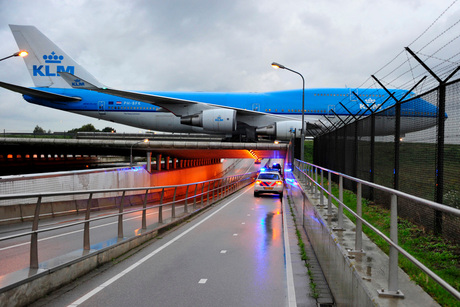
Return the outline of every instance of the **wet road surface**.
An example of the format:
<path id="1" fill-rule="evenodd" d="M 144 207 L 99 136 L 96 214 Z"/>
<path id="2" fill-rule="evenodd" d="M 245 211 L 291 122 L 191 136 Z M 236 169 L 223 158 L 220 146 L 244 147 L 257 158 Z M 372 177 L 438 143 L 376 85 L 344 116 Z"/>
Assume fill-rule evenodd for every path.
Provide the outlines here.
<path id="1" fill-rule="evenodd" d="M 165 236 L 118 264 L 91 274 L 74 284 L 56 292 L 37 304 L 51 304 L 55 306 L 126 306 L 135 304 L 141 306 L 287 306 L 288 297 L 281 208 L 281 200 L 276 196 L 265 196 L 254 198 L 251 186 L 223 200 L 220 204 Z"/>

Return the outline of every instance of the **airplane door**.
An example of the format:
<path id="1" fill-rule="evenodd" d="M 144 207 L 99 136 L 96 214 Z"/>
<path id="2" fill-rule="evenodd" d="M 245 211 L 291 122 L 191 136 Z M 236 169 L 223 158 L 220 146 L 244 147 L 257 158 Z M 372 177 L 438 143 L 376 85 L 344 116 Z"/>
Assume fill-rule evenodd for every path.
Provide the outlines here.
<path id="1" fill-rule="evenodd" d="M 259 111 L 260 113 L 260 104 L 258 103 L 253 103 L 252 108 L 253 111 Z"/>
<path id="2" fill-rule="evenodd" d="M 105 101 L 99 101 L 98 104 L 98 111 L 100 115 L 104 115 L 106 114 L 105 109 Z"/>

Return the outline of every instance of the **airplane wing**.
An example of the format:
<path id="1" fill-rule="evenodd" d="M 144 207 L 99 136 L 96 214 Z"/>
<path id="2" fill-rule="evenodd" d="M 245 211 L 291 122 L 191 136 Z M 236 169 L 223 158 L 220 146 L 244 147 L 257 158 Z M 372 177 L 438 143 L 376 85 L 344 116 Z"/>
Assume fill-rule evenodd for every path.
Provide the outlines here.
<path id="1" fill-rule="evenodd" d="M 287 120 L 292 120 L 292 118 L 280 115 L 269 114 L 261 112 L 243 109 L 227 106 L 217 105 L 195 101 L 176 98 L 156 95 L 140 92 L 118 90 L 109 88 L 102 86 L 96 86 L 72 74 L 65 72 L 58 72 L 61 76 L 68 84 L 74 88 L 91 90 L 94 91 L 144 102 L 159 106 L 171 112 L 177 116 L 185 116 L 192 115 L 203 110 L 209 110 L 219 108 L 236 110 L 239 115 L 254 116 L 269 116 Z"/>
<path id="2" fill-rule="evenodd" d="M 17 92 L 21 94 L 34 97 L 53 101 L 66 102 L 73 102 L 80 101 L 83 100 L 79 97 L 74 97 L 63 95 L 48 92 L 30 88 L 28 88 L 16 85 L 3 82 L 0 82 L 0 87 L 2 87 L 12 91 Z"/>

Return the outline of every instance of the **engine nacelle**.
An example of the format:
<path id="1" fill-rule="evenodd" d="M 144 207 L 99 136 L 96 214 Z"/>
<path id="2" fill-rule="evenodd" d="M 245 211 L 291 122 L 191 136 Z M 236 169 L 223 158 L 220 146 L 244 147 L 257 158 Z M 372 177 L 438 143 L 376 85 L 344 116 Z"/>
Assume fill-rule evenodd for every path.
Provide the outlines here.
<path id="1" fill-rule="evenodd" d="M 276 122 L 267 126 L 258 128 L 256 130 L 257 134 L 275 136 L 276 139 L 281 140 L 288 140 L 292 137 L 292 133 L 296 132 L 296 138 L 301 136 L 302 121 L 283 121 L 281 122 Z"/>
<path id="2" fill-rule="evenodd" d="M 226 109 L 212 109 L 210 110 L 204 110 L 200 113 L 189 116 L 185 116 L 181 118 L 181 124 L 201 127 L 206 130 L 210 131 L 221 132 L 232 132 L 236 130 L 236 110 Z"/>

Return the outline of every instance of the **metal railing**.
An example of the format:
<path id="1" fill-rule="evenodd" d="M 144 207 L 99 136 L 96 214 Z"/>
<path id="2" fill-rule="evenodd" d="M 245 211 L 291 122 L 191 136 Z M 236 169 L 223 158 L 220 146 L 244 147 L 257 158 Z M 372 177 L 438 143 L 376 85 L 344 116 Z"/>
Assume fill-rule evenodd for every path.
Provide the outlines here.
<path id="1" fill-rule="evenodd" d="M 378 289 L 379 295 L 386 296 L 404 297 L 398 286 L 398 253 L 400 253 L 455 297 L 460 300 L 460 292 L 446 282 L 419 261 L 398 245 L 397 213 L 398 207 L 398 198 L 404 198 L 436 209 L 456 216 L 460 216 L 460 210 L 414 196 L 405 193 L 372 183 L 337 172 L 306 162 L 295 159 L 294 164 L 294 173 L 299 179 L 305 181 L 307 187 L 315 196 L 320 198 L 320 205 L 324 205 L 324 193 L 327 193 L 327 214 L 332 216 L 332 198 L 338 203 L 338 214 L 337 227 L 333 230 L 343 230 L 344 215 L 343 210 L 344 208 L 352 215 L 356 218 L 355 244 L 355 248 L 354 252 L 363 252 L 362 247 L 362 225 L 365 225 L 387 242 L 390 246 L 389 256 L 388 281 L 388 290 Z M 390 238 L 368 222 L 362 216 L 362 185 L 391 194 Z M 343 203 L 343 179 L 347 179 L 356 183 L 357 187 L 357 202 L 356 213 Z M 334 196 L 331 191 L 331 175 L 338 175 L 339 187 L 339 197 Z M 328 181 L 327 187 L 324 186 L 324 173 L 327 173 Z M 320 181 L 317 180 L 320 175 Z"/>
<path id="2" fill-rule="evenodd" d="M 0 242 L 14 239 L 30 235 L 30 269 L 37 269 L 39 266 L 38 255 L 38 234 L 61 229 L 83 224 L 83 250 L 90 250 L 90 223 L 99 220 L 118 217 L 118 238 L 124 238 L 123 227 L 123 216 L 126 214 L 132 214 L 138 212 L 142 212 L 141 225 L 142 230 L 147 230 L 147 211 L 158 208 L 158 222 L 159 226 L 154 229 L 159 229 L 165 226 L 163 216 L 163 208 L 166 206 L 171 206 L 171 222 L 177 217 L 176 206 L 180 203 L 183 207 L 183 215 L 189 215 L 210 205 L 243 187 L 253 182 L 257 176 L 257 172 L 248 173 L 194 183 L 168 186 L 160 186 L 133 188 L 109 189 L 39 193 L 25 194 L 16 194 L 0 195 L 0 200 L 14 199 L 18 200 L 28 198 L 36 198 L 35 212 L 32 218 L 32 227 L 31 231 L 16 234 L 0 238 Z M 44 198 L 60 196 L 66 195 L 89 195 L 86 202 L 85 215 L 84 220 L 77 222 L 69 222 L 64 225 L 39 229 L 39 220 L 49 214 L 40 214 L 41 205 Z M 94 195 L 103 193 L 116 193 L 121 200 L 118 206 L 118 212 L 97 217 L 91 218 L 91 205 Z M 124 211 L 124 200 L 134 192 L 142 192 L 142 194 L 136 193 L 136 195 L 143 195 L 143 199 L 142 208 Z M 152 205 L 148 205 L 149 197 L 151 202 L 155 199 Z M 189 205 L 193 207 L 189 211 Z M 197 209 L 198 203 L 201 207 Z"/>

